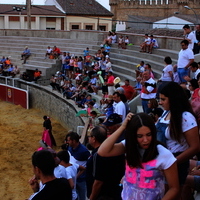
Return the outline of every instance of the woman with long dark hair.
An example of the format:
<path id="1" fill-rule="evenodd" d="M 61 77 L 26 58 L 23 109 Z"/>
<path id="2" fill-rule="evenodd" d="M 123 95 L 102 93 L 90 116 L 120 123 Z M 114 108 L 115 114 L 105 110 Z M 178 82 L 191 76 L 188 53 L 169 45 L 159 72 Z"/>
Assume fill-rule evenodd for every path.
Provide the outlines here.
<path id="1" fill-rule="evenodd" d="M 179 178 L 180 185 L 183 185 L 187 176 L 189 167 L 189 159 L 199 152 L 200 145 L 199 138 L 197 122 L 192 109 L 189 101 L 185 92 L 182 87 L 178 84 L 174 82 L 171 82 L 161 89 L 160 94 L 160 103 L 167 112 L 167 114 L 163 117 L 163 121 L 168 121 L 168 125 L 165 130 L 163 134 L 165 134 L 166 140 L 166 145 L 168 149 L 172 152 L 177 159 Z"/>
<path id="2" fill-rule="evenodd" d="M 123 182 L 122 200 L 165 200 L 169 199 L 171 200 L 176 199 L 179 191 L 178 176 L 177 169 L 176 160 L 172 153 L 163 146 L 157 142 L 156 137 L 156 128 L 153 119 L 148 115 L 144 113 L 140 113 L 135 115 L 129 113 L 121 126 L 109 137 L 105 140 L 98 150 L 98 154 L 105 157 L 114 156 L 120 155 L 125 153 L 127 162 L 126 166 L 125 175 Z M 115 143 L 125 129 L 126 131 L 125 140 L 120 143 Z M 165 194 L 165 176 L 168 183 L 169 189 Z"/>

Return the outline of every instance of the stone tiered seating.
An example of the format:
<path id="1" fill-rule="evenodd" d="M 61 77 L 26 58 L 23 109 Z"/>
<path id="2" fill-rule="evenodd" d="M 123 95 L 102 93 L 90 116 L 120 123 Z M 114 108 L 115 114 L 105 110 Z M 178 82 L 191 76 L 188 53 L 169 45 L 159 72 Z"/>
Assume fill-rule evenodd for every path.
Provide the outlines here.
<path id="1" fill-rule="evenodd" d="M 161 74 L 162 74 L 162 70 L 165 64 L 164 63 L 164 58 L 165 56 L 169 56 L 173 59 L 173 64 L 177 64 L 177 60 L 178 52 L 176 51 L 167 50 L 161 49 L 157 49 L 153 51 L 153 54 L 143 53 L 139 52 L 140 49 L 139 46 L 134 45 L 132 46 L 128 46 L 128 48 L 126 49 L 118 49 L 116 45 L 114 49 L 113 47 L 110 55 L 112 59 L 113 67 L 113 69 L 116 75 L 120 76 L 123 81 L 127 78 L 131 79 L 129 80 L 134 80 L 133 77 L 135 78 L 135 71 L 136 67 L 142 60 L 146 63 L 149 63 L 152 67 L 153 72 L 154 70 L 155 77 L 156 79 L 160 78 Z"/>
<path id="2" fill-rule="evenodd" d="M 88 46 L 92 55 L 100 48 L 101 41 L 72 40 L 68 39 L 48 38 L 29 37 L 15 36 L 0 36 L 0 56 L 11 56 L 12 62 L 20 67 L 21 72 L 28 70 L 34 70 L 37 68 L 42 72 L 42 76 L 49 80 L 51 75 L 60 69 L 60 62 L 56 60 L 44 59 L 45 54 L 47 46 L 53 47 L 55 45 L 61 49 L 61 51 L 65 51 L 69 52 L 78 56 L 83 55 L 83 50 Z M 128 46 L 128 49 L 118 49 L 117 44 L 112 44 L 111 51 L 110 55 L 114 73 L 115 75 L 120 77 L 123 82 L 127 78 L 131 80 L 131 84 L 134 84 L 135 78 L 135 71 L 136 67 L 142 59 L 145 63 L 149 63 L 151 65 L 157 79 L 161 76 L 162 71 L 164 64 L 163 60 L 165 56 L 171 56 L 174 65 L 176 63 L 178 55 L 177 51 L 162 49 L 157 49 L 153 51 L 153 54 L 143 53 L 139 52 L 140 48 L 136 45 Z M 32 53 L 31 57 L 27 60 L 27 64 L 22 65 L 21 59 L 21 54 L 25 46 L 28 46 Z"/>
<path id="3" fill-rule="evenodd" d="M 61 61 L 52 59 L 45 59 L 45 55 L 47 47 L 47 46 L 51 46 L 53 48 L 55 45 L 61 49 L 61 51 L 68 51 L 72 54 L 74 54 L 78 56 L 83 55 L 83 51 L 89 44 L 92 45 L 97 45 L 97 41 L 91 41 L 93 42 L 88 41 L 61 39 L 48 38 L 48 39 L 41 38 L 25 37 L 8 36 L 4 37 L 0 37 L 0 56 L 10 56 L 11 60 L 14 65 L 18 65 L 20 69 L 21 74 L 22 73 L 27 70 L 34 70 L 38 67 L 38 70 L 42 72 L 42 77 L 47 80 L 50 79 L 51 75 L 52 74 L 61 69 Z M 31 52 L 31 55 L 26 64 L 22 64 L 21 58 L 21 54 L 25 47 L 26 46 L 28 46 Z M 96 50 L 92 52 L 92 53 L 96 52 Z"/>

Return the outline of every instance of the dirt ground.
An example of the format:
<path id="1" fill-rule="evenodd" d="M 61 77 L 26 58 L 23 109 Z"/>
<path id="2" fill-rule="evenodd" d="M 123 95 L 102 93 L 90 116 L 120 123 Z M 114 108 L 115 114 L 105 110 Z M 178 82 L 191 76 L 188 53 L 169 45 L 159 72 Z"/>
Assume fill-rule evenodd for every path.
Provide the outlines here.
<path id="1" fill-rule="evenodd" d="M 0 101 L 0 199 L 9 200 L 24 200 L 29 197 L 33 193 L 28 184 L 28 181 L 32 176 L 31 156 L 35 150 L 39 147 L 39 143 L 38 143 L 41 138 L 43 129 L 42 125 L 43 123 L 43 116 L 47 114 L 42 112 L 36 109 L 31 109 L 27 110 L 19 106 L 14 105 L 6 102 Z M 53 134 L 57 143 L 57 146 L 60 146 L 63 142 L 63 140 L 67 132 L 57 121 L 51 118 L 53 130 Z M 59 148 L 55 149 L 59 151 Z"/>

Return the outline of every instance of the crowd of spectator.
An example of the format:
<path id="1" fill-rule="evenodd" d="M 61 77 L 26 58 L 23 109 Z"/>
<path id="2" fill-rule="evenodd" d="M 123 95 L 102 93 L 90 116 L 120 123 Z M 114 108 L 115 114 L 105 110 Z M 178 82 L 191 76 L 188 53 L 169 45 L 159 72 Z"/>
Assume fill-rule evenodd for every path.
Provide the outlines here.
<path id="1" fill-rule="evenodd" d="M 168 55 L 163 59 L 164 65 L 163 72 L 159 80 L 155 80 L 155 76 L 151 65 L 142 61 L 136 67 L 136 83 L 134 87 L 130 85 L 130 80 L 126 79 L 124 84 L 120 85 L 120 77 L 115 77 L 112 67 L 110 52 L 113 42 L 117 43 L 116 34 L 110 32 L 96 53 L 92 56 L 88 47 L 83 52 L 83 56 L 70 55 L 70 52 L 62 52 L 56 46 L 52 49 L 48 47 L 44 58 L 58 58 L 62 60 L 61 70 L 51 76 L 50 83 L 52 89 L 61 93 L 64 98 L 74 100 L 75 104 L 85 112 L 80 112 L 77 116 L 89 116 L 89 126 L 86 140 L 89 144 L 87 147 L 80 143 L 78 133 L 70 132 L 66 135 L 64 149 L 57 153 L 50 151 L 56 161 L 51 169 L 50 174 L 46 173 L 42 159 L 37 160 L 39 156 L 46 156 L 51 161 L 51 156 L 46 149 L 33 155 L 32 160 L 35 176 L 30 181 L 30 185 L 35 193 L 29 198 L 34 200 L 39 199 L 51 192 L 50 181 L 55 188 L 51 197 L 55 199 L 57 188 L 57 181 L 66 186 L 66 193 L 60 187 L 58 193 L 68 196 L 67 199 L 86 199 L 86 195 L 90 200 L 101 199 L 136 199 L 142 194 L 144 199 L 155 199 L 157 193 L 159 199 L 164 197 L 172 199 L 192 199 L 193 191 L 199 188 L 199 161 L 195 162 L 190 158 L 199 159 L 199 136 L 198 121 L 200 121 L 200 64 L 194 61 L 194 54 L 189 37 L 182 41 L 177 65 L 172 66 L 172 60 Z M 153 49 L 158 47 L 156 40 L 147 34 L 144 41 L 141 45 L 141 51 L 151 53 Z M 140 94 L 143 113 L 133 115 L 130 111 L 129 102 L 133 99 Z M 118 48 L 125 48 L 130 42 L 121 35 L 118 39 Z M 149 170 L 148 165 L 153 172 L 146 182 L 142 184 L 145 174 Z M 36 81 L 40 76 L 37 68 L 34 79 Z M 185 33 L 190 34 L 188 26 L 183 26 Z M 99 104 L 96 100 L 97 94 L 102 96 Z M 168 188 L 164 193 L 164 185 L 167 180 Z M 119 183 L 123 176 L 123 187 Z M 168 160 L 163 160 L 162 155 L 166 156 Z M 158 183 L 153 186 L 151 181 Z M 191 170 L 188 176 L 189 165 Z M 6 62 L 1 66 L 6 67 Z M 66 178 L 67 182 L 60 178 Z M 88 151 L 92 149 L 92 154 Z M 38 183 L 39 178 L 42 183 Z M 40 173 L 37 168 L 41 169 Z M 41 165 L 36 165 L 41 162 Z M 187 190 L 187 195 L 184 195 Z"/>
<path id="2" fill-rule="evenodd" d="M 6 57 L 4 55 L 0 61 L 0 75 L 7 76 L 11 76 L 13 79 L 18 73 L 19 75 L 20 71 L 17 65 L 13 65 L 12 61 L 11 61 L 10 57 Z"/>

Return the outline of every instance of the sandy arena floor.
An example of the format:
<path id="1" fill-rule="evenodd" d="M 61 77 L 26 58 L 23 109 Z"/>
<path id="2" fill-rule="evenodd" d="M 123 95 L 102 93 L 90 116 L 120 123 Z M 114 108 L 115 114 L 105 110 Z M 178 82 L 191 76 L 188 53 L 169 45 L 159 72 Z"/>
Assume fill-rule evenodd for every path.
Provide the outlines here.
<path id="1" fill-rule="evenodd" d="M 32 190 L 30 188 L 28 184 L 28 180 L 32 177 L 31 155 L 39 146 L 38 142 L 41 138 L 43 129 L 42 125 L 43 121 L 43 115 L 46 115 L 40 111 L 35 109 L 31 109 L 27 110 L 19 106 L 14 105 L 6 102 L 0 101 L 0 181 L 0 199 L 9 200 L 23 200 L 27 198 L 32 194 Z M 57 121 L 51 118 L 53 129 L 53 134 L 58 146 L 62 144 L 64 138 L 67 132 Z"/>

